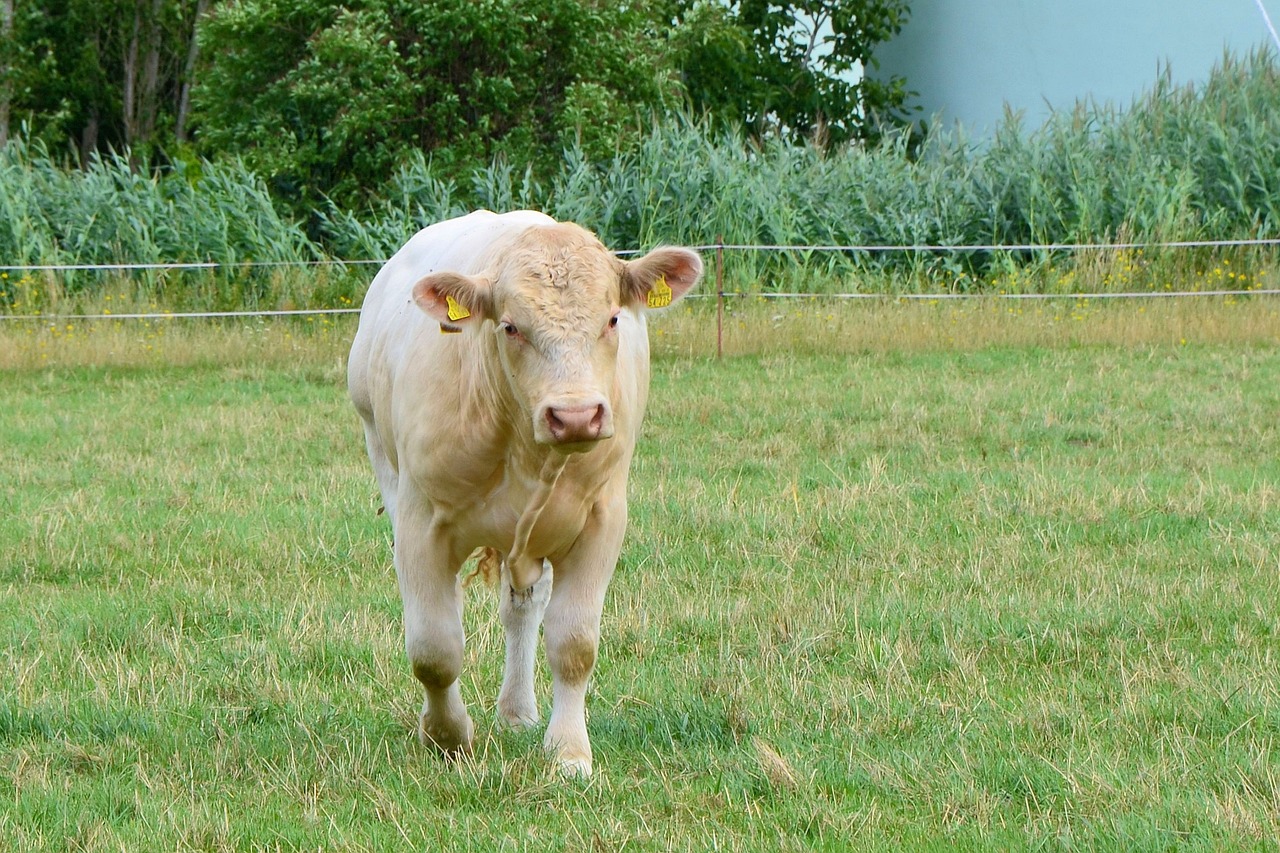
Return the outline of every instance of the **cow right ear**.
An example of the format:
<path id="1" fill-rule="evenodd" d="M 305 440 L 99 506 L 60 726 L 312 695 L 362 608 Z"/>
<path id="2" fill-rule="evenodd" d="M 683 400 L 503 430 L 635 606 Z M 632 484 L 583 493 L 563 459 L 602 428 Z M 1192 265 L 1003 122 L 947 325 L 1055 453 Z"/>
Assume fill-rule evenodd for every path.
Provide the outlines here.
<path id="1" fill-rule="evenodd" d="M 623 300 L 652 309 L 665 308 L 682 297 L 698 283 L 703 273 L 703 265 L 700 256 L 690 249 L 674 247 L 659 247 L 640 258 L 626 263 L 623 281 Z"/>
<path id="2" fill-rule="evenodd" d="M 415 304 L 428 315 L 439 322 L 442 331 L 457 332 L 467 323 L 478 321 L 489 315 L 491 283 L 486 277 L 450 272 L 436 272 L 423 277 L 413 286 L 412 297 Z"/>

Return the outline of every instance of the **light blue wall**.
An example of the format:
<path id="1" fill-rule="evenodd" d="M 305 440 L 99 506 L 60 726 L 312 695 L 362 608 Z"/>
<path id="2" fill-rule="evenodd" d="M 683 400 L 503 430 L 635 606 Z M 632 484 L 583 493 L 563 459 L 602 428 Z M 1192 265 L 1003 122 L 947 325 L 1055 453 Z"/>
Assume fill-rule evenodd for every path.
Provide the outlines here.
<path id="1" fill-rule="evenodd" d="M 1078 99 L 1089 97 L 1123 107 L 1152 85 L 1166 62 L 1176 83 L 1203 81 L 1228 47 L 1238 55 L 1272 41 L 1255 0 L 910 0 L 911 19 L 900 34 L 875 52 L 882 66 L 871 76 L 902 75 L 919 95 L 915 100 L 925 119 L 939 112 L 944 126 L 960 122 L 976 136 L 988 136 L 1002 117 L 1005 102 L 1024 113 L 1024 126 L 1039 126 L 1053 109 L 1069 109 Z M 1280 24 L 1280 0 L 1262 0 L 1274 23 Z"/>

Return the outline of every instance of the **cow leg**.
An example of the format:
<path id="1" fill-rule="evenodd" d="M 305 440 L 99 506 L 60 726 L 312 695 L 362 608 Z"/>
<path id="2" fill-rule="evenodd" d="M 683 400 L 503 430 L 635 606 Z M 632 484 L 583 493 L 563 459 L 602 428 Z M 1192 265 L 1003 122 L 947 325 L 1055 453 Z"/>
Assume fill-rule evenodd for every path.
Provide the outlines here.
<path id="1" fill-rule="evenodd" d="M 592 752 L 586 727 L 585 700 L 588 682 L 597 658 L 600 622 L 606 589 L 616 565 L 627 520 L 625 496 L 621 495 L 608 505 L 598 504 L 593 510 L 586 527 L 571 551 L 555 565 L 555 576 L 544 622 L 544 634 L 548 660 L 553 676 L 553 707 L 544 742 L 546 749 L 553 754 L 562 772 L 571 775 L 590 775 L 592 771 Z"/>
<path id="2" fill-rule="evenodd" d="M 500 721 L 514 728 L 526 728 L 539 722 L 539 712 L 534 690 L 534 679 L 538 633 L 551 593 L 553 583 L 551 566 L 543 560 L 543 573 L 534 585 L 523 592 L 516 592 L 513 587 L 510 568 L 504 559 L 500 588 L 501 599 L 499 611 L 506 635 L 506 653 L 503 683 L 499 694 L 497 713 Z"/>
<path id="3" fill-rule="evenodd" d="M 415 675 L 425 689 L 425 699 L 418 728 L 419 739 L 426 745 L 433 745 L 448 755 L 470 752 L 473 736 L 473 725 L 461 696 L 458 682 L 463 661 L 464 633 L 462 621 L 463 595 L 458 571 L 463 558 L 455 554 L 428 514 L 420 511 L 409 502 L 402 500 L 395 530 L 395 564 L 404 610 L 406 652 Z"/>

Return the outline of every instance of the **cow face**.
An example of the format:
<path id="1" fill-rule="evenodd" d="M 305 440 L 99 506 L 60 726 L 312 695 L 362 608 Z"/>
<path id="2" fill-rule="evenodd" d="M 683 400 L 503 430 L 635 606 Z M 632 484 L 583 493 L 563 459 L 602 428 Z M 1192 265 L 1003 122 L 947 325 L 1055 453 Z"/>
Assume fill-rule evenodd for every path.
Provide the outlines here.
<path id="1" fill-rule="evenodd" d="M 595 442 L 613 436 L 612 398 L 620 341 L 637 310 L 665 307 L 684 295 L 700 278 L 703 266 L 697 254 L 687 249 L 662 248 L 628 264 L 619 260 L 590 233 L 572 224 L 530 228 L 493 260 L 492 272 L 474 276 L 442 271 L 427 276 L 414 285 L 414 302 L 448 331 L 471 325 L 494 336 L 497 354 L 512 394 L 530 419 L 533 440 L 572 452 L 589 449 Z"/>

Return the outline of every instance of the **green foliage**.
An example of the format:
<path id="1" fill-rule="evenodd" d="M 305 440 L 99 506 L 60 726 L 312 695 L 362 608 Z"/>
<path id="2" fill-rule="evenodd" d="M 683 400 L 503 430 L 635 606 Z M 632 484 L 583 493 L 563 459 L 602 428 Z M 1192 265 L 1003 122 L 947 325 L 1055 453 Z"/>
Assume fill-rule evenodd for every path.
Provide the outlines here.
<path id="1" fill-rule="evenodd" d="M 204 151 L 242 151 L 285 198 L 309 207 L 328 195 L 343 204 L 367 199 L 414 152 L 427 152 L 436 171 L 454 176 L 500 156 L 519 166 L 549 167 L 565 144 L 576 143 L 596 152 L 608 151 L 639 130 L 641 120 L 665 108 L 674 91 L 659 42 L 642 7 L 560 0 L 471 2 L 467 0 L 378 0 L 344 5 L 331 0 L 246 0 L 221 8 L 201 33 L 207 65 L 196 94 Z M 261 51 L 267 42 L 277 47 L 268 58 Z"/>
<path id="2" fill-rule="evenodd" d="M 120 93 L 109 91 L 103 53 L 116 45 L 115 38 L 103 39 L 100 34 L 109 19 L 116 18 L 110 2 L 100 3 L 89 0 L 53 0 L 45 10 L 35 8 L 33 4 L 15 3 L 13 38 L 8 55 L 14 98 L 11 108 L 13 118 L 26 122 L 34 133 L 58 144 L 67 139 L 77 140 L 91 122 L 97 122 L 103 137 L 124 144 L 120 112 Z"/>
<path id="3" fill-rule="evenodd" d="M 482 167 L 450 166 L 415 151 L 389 171 L 378 198 L 366 204 L 321 207 L 310 239 L 303 237 L 296 220 L 278 213 L 262 179 L 241 162 L 188 159 L 152 176 L 147 166 L 135 173 L 123 157 L 97 159 L 83 172 L 64 172 L 40 146 L 13 145 L 0 159 L 5 178 L 0 191 L 0 247 L 13 262 L 138 261 L 316 257 L 385 259 L 422 226 L 480 207 L 498 210 L 533 207 L 592 228 L 615 249 L 641 249 L 661 242 L 878 246 L 1086 243 L 1113 240 L 1192 240 L 1280 236 L 1280 74 L 1270 53 L 1224 62 L 1201 88 L 1173 88 L 1164 78 L 1128 112 L 1084 104 L 1029 132 L 1011 117 L 987 144 L 935 130 L 922 140 L 892 133 L 875 145 L 793 146 L 776 137 L 753 141 L 710 124 L 677 118 L 655 124 L 633 144 L 603 158 L 575 139 L 552 169 L 500 155 Z M 1028 252 L 729 253 L 733 289 L 788 290 L 824 281 L 826 287 L 877 289 L 990 289 L 993 277 L 1020 290 L 1118 286 L 1160 289 L 1216 268 L 1214 254 L 1182 250 L 1133 256 Z M 1262 269 L 1276 260 L 1256 252 Z M 222 218 L 254 227 L 222 226 Z"/>
<path id="4" fill-rule="evenodd" d="M 183 155 L 191 140 L 191 92 L 195 88 L 200 154 L 241 157 L 270 179 L 273 194 L 305 212 L 329 195 L 345 203 L 379 195 L 386 176 L 419 150 L 447 175 L 460 176 L 498 157 L 549 174 L 563 148 L 576 144 L 598 159 L 630 145 L 652 118 L 685 101 L 695 114 L 707 113 L 728 129 L 836 141 L 874 136 L 881 116 L 896 116 L 902 102 L 901 81 L 853 83 L 849 71 L 870 61 L 874 45 L 892 35 L 906 15 L 903 0 L 807 1 L 775 7 L 753 1 L 727 5 L 703 0 L 646 0 L 622 5 L 581 0 L 430 0 L 300 0 L 54 0 L 17 4 L 11 32 L 0 33 L 0 118 L 5 130 L 43 139 L 52 151 L 74 150 L 82 162 L 95 152 L 144 151 L 153 162 Z"/>
<path id="5" fill-rule="evenodd" d="M 53 150 L 74 150 L 82 161 L 99 152 L 149 149 L 163 141 L 166 147 L 182 139 L 178 115 L 184 86 L 188 84 L 186 60 L 199 11 L 206 0 L 47 0 L 41 3 L 16 2 L 12 35 L 5 46 L 5 67 L 12 85 L 11 124 L 25 126 Z"/>
<path id="6" fill-rule="evenodd" d="M 813 139 L 824 145 L 877 139 L 885 126 L 903 123 L 907 93 L 900 77 L 882 81 L 859 79 L 862 68 L 875 66 L 874 48 L 898 33 L 909 15 L 905 0 L 866 0 L 857 3 L 838 0 L 801 0 L 782 4 L 758 0 L 738 0 L 727 4 L 710 0 L 694 0 L 678 12 L 680 21 L 672 36 L 689 102 L 695 114 L 710 114 L 722 127 L 746 130 L 757 138 L 776 133 L 795 143 Z"/>
<path id="7" fill-rule="evenodd" d="M 1127 113 L 1084 104 L 1029 133 L 1011 116 L 988 145 L 934 129 L 922 142 L 901 131 L 872 146 L 852 145 L 828 151 L 791 145 L 777 138 L 754 141 L 698 123 L 675 121 L 658 126 L 636 146 L 602 162 L 572 148 L 552 181 L 531 186 L 512 167 L 495 163 L 483 185 L 497 190 L 482 197 L 438 182 L 429 163 L 421 159 L 396 175 L 394 195 L 374 211 L 334 213 L 329 223 L 339 253 L 354 247 L 344 235 L 358 236 L 359 256 L 387 256 L 412 230 L 481 202 L 500 210 L 534 203 L 556 216 L 581 222 L 617 248 L 639 248 L 661 242 L 880 246 L 1090 243 L 1113 240 L 1192 240 L 1280 236 L 1280 195 L 1274 164 L 1280 161 L 1280 75 L 1270 54 L 1225 61 L 1202 89 L 1174 89 L 1163 80 Z M 780 275 L 796 263 L 833 272 L 892 270 L 943 280 L 965 289 L 984 286 L 978 279 L 1027 263 L 1052 264 L 1062 259 L 1024 252 L 996 255 L 986 251 L 962 253 L 881 252 L 846 255 L 734 255 L 740 285 L 770 287 L 788 283 Z M 1154 273 L 1142 284 L 1160 287 L 1165 283 Z"/>

